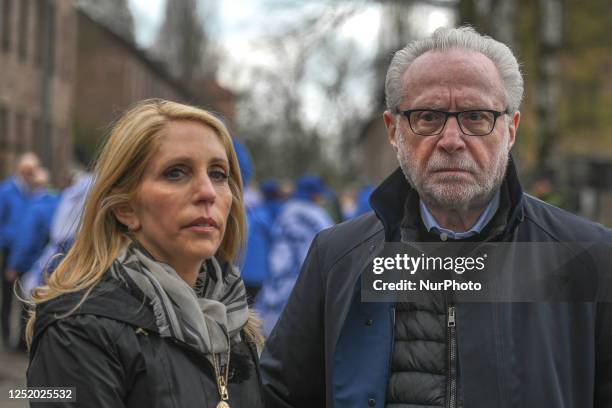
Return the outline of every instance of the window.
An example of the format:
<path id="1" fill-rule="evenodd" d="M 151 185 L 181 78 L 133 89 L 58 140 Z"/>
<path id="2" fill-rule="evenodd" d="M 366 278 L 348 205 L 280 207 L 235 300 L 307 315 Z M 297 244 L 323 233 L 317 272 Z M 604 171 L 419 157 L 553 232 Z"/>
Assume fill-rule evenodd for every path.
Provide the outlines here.
<path id="1" fill-rule="evenodd" d="M 41 0 L 36 0 L 34 3 L 34 12 L 35 16 L 34 33 L 34 62 L 37 67 L 41 67 L 43 63 L 44 59 L 45 47 L 45 30 L 46 32 L 45 23 L 45 4 L 47 3 Z"/>
<path id="2" fill-rule="evenodd" d="M 30 0 L 20 0 L 18 3 L 19 7 L 18 8 L 18 22 L 19 22 L 18 26 L 17 49 L 20 62 L 25 62 L 27 58 L 28 30 L 29 14 L 29 10 Z"/>
<path id="3" fill-rule="evenodd" d="M 34 62 L 37 67 L 41 67 L 48 70 L 48 75 L 52 75 L 55 68 L 55 34 L 56 26 L 55 22 L 56 14 L 53 1 L 47 0 L 36 0 L 34 3 L 34 18 L 35 22 L 34 27 Z"/>
<path id="4" fill-rule="evenodd" d="M 13 0 L 3 0 L 2 5 L 1 15 L 2 47 L 2 51 L 6 53 L 10 52 L 11 44 L 11 19 L 13 4 Z"/>
<path id="5" fill-rule="evenodd" d="M 56 44 L 55 40 L 56 28 L 55 20 L 56 16 L 55 7 L 52 1 L 44 1 L 45 8 L 43 12 L 45 16 L 46 22 L 45 26 L 46 30 L 45 35 L 45 48 L 47 49 L 47 53 L 46 58 L 48 59 L 47 64 L 49 76 L 50 74 L 51 76 L 55 69 L 55 48 Z"/>

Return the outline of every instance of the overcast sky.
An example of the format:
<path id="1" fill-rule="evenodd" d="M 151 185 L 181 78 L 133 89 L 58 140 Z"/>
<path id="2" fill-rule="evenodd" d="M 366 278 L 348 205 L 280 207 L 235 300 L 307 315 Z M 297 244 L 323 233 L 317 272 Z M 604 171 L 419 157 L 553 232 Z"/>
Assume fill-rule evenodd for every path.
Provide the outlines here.
<path id="1" fill-rule="evenodd" d="M 257 64 L 274 63 L 258 44 L 258 39 L 264 34 L 287 22 L 298 20 L 309 12 L 329 8 L 330 1 L 305 1 L 296 12 L 293 8 L 290 14 L 270 7 L 270 1 L 260 0 L 232 0 L 217 2 L 219 22 L 213 35 L 217 40 L 227 59 L 224 63 L 232 65 L 248 63 Z M 350 2 L 337 2 L 335 8 L 360 6 L 360 11 L 346 21 L 339 31 L 340 36 L 354 40 L 361 50 L 374 52 L 380 23 L 381 3 L 363 0 Z M 144 47 L 151 45 L 162 22 L 166 0 L 128 0 L 134 15 L 137 41 Z M 424 6 L 420 12 L 424 17 L 416 19 L 415 24 L 425 33 L 429 32 L 441 25 L 448 25 L 452 18 L 447 10 Z"/>
<path id="2" fill-rule="evenodd" d="M 320 15 L 332 6 L 337 9 L 358 7 L 358 11 L 345 21 L 338 31 L 339 40 L 351 40 L 361 54 L 373 56 L 376 52 L 382 6 L 380 2 L 364 0 L 356 0 L 348 2 L 331 2 L 327 0 L 312 0 L 294 3 L 298 5 L 290 8 L 269 7 L 275 0 L 233 0 L 216 2 L 218 21 L 214 26 L 213 39 L 217 41 L 223 56 L 217 78 L 221 84 L 235 91 L 239 91 L 251 85 L 252 79 L 249 68 L 260 66 L 275 68 L 278 56 L 270 54 L 260 39 L 265 35 L 284 26 L 299 25 L 299 20 L 308 15 Z M 141 46 L 146 47 L 151 45 L 163 20 L 166 0 L 129 0 L 135 22 L 136 38 Z M 452 21 L 452 15 L 448 10 L 427 6 L 421 6 L 414 8 L 413 25 L 416 29 L 425 34 L 442 25 L 449 25 Z M 324 107 L 320 95 L 315 92 L 315 87 L 306 83 L 302 90 L 309 106 L 305 113 L 307 120 L 316 120 Z M 355 97 L 366 102 L 371 96 L 371 89 L 363 78 L 359 78 L 353 89 Z M 321 66 L 318 75 L 325 75 L 325 67 Z"/>

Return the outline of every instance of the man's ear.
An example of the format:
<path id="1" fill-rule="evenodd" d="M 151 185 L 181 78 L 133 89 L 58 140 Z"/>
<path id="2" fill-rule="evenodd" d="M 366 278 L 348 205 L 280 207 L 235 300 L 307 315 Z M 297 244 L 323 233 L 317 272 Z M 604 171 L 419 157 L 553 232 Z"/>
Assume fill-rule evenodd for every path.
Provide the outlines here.
<path id="1" fill-rule="evenodd" d="M 112 211 L 117 220 L 126 227 L 127 227 L 129 231 L 134 232 L 139 230 L 141 226 L 140 221 L 132 205 L 128 203 L 124 203 L 112 209 Z"/>
<path id="2" fill-rule="evenodd" d="M 520 120 L 520 113 L 521 112 L 517 111 L 512 115 L 508 124 L 509 136 L 509 150 L 511 150 L 516 140 L 516 134 L 519 126 Z"/>
<path id="3" fill-rule="evenodd" d="M 395 150 L 397 150 L 396 129 L 396 123 L 394 114 L 387 110 L 384 112 L 383 117 L 387 130 L 387 134 L 389 142 Z"/>

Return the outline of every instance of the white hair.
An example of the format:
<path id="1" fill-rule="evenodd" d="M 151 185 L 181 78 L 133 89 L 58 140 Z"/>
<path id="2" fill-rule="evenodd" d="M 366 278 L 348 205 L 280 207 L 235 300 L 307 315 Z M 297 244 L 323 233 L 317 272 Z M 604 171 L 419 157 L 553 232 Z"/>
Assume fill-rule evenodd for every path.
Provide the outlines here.
<path id="1" fill-rule="evenodd" d="M 401 77 L 416 58 L 429 51 L 436 50 L 463 49 L 478 52 L 489 58 L 497 68 L 503 80 L 507 106 L 510 113 L 516 112 L 519 108 L 524 92 L 522 75 L 516 58 L 508 46 L 488 36 L 482 35 L 469 26 L 463 26 L 458 28 L 439 28 L 429 37 L 411 42 L 395 53 L 389 66 L 387 73 L 385 85 L 385 92 L 387 109 L 394 113 L 402 100 L 402 88 Z"/>

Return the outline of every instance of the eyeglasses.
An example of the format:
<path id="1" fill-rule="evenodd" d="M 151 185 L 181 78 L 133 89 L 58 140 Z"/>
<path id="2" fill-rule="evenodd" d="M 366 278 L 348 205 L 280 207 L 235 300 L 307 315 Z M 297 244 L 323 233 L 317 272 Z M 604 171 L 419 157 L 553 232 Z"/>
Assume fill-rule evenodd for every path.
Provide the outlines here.
<path id="1" fill-rule="evenodd" d="M 444 128 L 449 116 L 455 117 L 462 132 L 467 135 L 474 136 L 485 136 L 491 133 L 494 129 L 497 118 L 502 115 L 507 114 L 507 110 L 503 112 L 485 109 L 454 112 L 426 109 L 420 109 L 400 111 L 398 108 L 397 113 L 400 113 L 407 118 L 411 129 L 414 133 L 423 136 L 432 136 L 440 134 Z"/>

